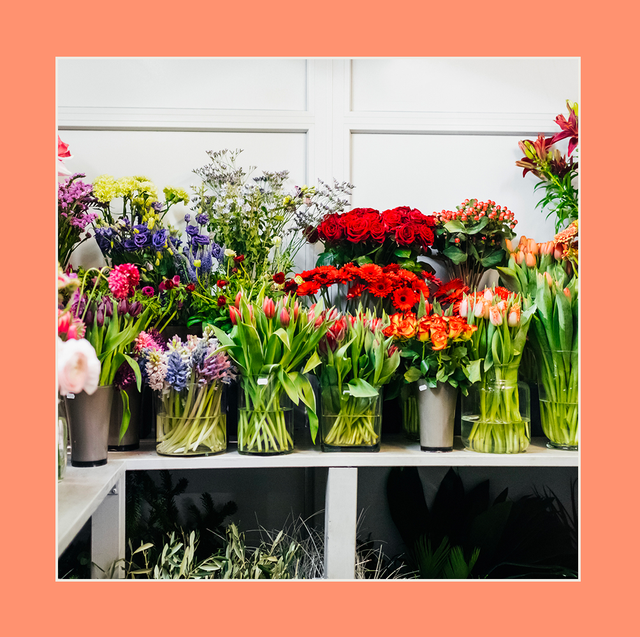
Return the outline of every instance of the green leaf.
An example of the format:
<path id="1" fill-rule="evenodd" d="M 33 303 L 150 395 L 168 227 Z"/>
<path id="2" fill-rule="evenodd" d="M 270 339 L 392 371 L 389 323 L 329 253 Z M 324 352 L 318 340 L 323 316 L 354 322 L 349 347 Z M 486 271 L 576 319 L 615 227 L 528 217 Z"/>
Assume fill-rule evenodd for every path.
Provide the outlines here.
<path id="1" fill-rule="evenodd" d="M 363 265 L 373 263 L 373 262 L 370 258 L 365 255 L 358 257 L 355 261 L 359 266 Z"/>
<path id="2" fill-rule="evenodd" d="M 280 339 L 287 349 L 291 349 L 288 333 L 282 328 L 277 329 L 274 334 L 280 338 Z"/>
<path id="3" fill-rule="evenodd" d="M 376 397 L 379 392 L 369 383 L 365 379 L 357 378 L 351 380 L 347 385 L 349 394 L 354 397 L 363 398 Z"/>
<path id="4" fill-rule="evenodd" d="M 462 233 L 466 232 L 466 228 L 464 224 L 457 220 L 452 220 L 444 224 L 444 226 L 448 232 L 453 233 Z"/>
<path id="5" fill-rule="evenodd" d="M 470 235 L 476 234 L 486 227 L 489 221 L 489 217 L 485 216 L 484 215 L 478 223 L 470 227 L 465 232 Z"/>
<path id="6" fill-rule="evenodd" d="M 481 377 L 481 367 L 482 359 L 478 359 L 471 362 L 467 365 L 466 370 L 469 381 L 473 383 L 480 381 Z"/>
<path id="7" fill-rule="evenodd" d="M 448 246 L 443 252 L 444 255 L 457 265 L 467 260 L 467 254 L 458 248 L 454 246 Z"/>
<path id="8" fill-rule="evenodd" d="M 123 353 L 124 359 L 128 362 L 134 373 L 136 380 L 136 384 L 138 391 L 141 391 L 141 386 L 142 380 L 140 368 L 137 361 L 125 353 Z"/>
<path id="9" fill-rule="evenodd" d="M 411 383 L 417 381 L 422 375 L 421 371 L 415 367 L 411 367 L 405 372 L 404 377 L 407 383 Z"/>
<path id="10" fill-rule="evenodd" d="M 411 256 L 411 250 L 409 249 L 396 249 L 393 254 L 397 256 L 397 257 L 405 259 L 409 259 Z"/>
<path id="11" fill-rule="evenodd" d="M 279 368 L 278 373 L 278 378 L 290 399 L 297 405 L 299 404 L 300 398 L 296 387 L 294 382 L 288 373 L 281 368 Z"/>
<path id="12" fill-rule="evenodd" d="M 500 248 L 490 253 L 481 259 L 480 260 L 481 265 L 486 268 L 491 268 L 501 264 L 504 260 L 506 253 L 504 249 Z"/>
<path id="13" fill-rule="evenodd" d="M 322 253 L 318 256 L 316 263 L 316 267 L 334 265 L 336 259 L 336 255 L 334 251 L 330 250 Z"/>
<path id="14" fill-rule="evenodd" d="M 322 363 L 318 353 L 316 349 L 308 360 L 303 370 L 303 375 L 309 372 Z"/>
<path id="15" fill-rule="evenodd" d="M 128 428 L 130 422 L 131 414 L 130 410 L 129 397 L 126 391 L 122 389 L 120 392 L 121 397 L 123 406 L 123 414 L 120 428 L 119 437 L 119 443 L 121 442 Z"/>

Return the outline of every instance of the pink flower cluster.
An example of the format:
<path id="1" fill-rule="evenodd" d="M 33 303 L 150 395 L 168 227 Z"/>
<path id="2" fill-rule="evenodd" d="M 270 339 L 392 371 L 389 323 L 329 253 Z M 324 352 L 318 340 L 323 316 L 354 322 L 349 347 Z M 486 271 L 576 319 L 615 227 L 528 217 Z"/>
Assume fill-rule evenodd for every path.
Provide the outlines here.
<path id="1" fill-rule="evenodd" d="M 109 289 L 117 299 L 122 300 L 134 295 L 140 280 L 140 274 L 136 266 L 132 264 L 126 263 L 113 268 L 109 275 L 108 280 Z"/>

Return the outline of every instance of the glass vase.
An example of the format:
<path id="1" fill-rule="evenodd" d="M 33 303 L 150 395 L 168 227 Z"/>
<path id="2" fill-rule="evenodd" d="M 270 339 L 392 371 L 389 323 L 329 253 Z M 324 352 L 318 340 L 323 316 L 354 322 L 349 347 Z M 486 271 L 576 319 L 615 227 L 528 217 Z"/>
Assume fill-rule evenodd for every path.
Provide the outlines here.
<path id="1" fill-rule="evenodd" d="M 58 466 L 58 479 L 59 481 L 63 479 L 66 471 L 67 465 L 68 428 L 67 421 L 67 415 L 65 403 L 63 397 L 59 396 L 58 401 L 57 444 Z"/>
<path id="2" fill-rule="evenodd" d="M 226 429 L 226 408 L 223 385 L 217 382 L 207 384 L 190 383 L 182 391 L 170 390 L 167 394 L 156 392 L 156 450 L 158 454 L 170 456 L 204 456 L 224 452 L 227 446 Z"/>
<path id="3" fill-rule="evenodd" d="M 400 405 L 402 416 L 402 429 L 406 438 L 412 441 L 416 442 L 420 440 L 420 422 L 418 402 L 418 381 L 413 383 L 403 384 L 400 393 Z"/>
<path id="4" fill-rule="evenodd" d="M 323 385 L 321 389 L 321 409 L 320 422 L 321 444 L 322 450 L 327 452 L 338 451 L 359 451 L 378 452 L 380 447 L 382 416 L 382 388 L 376 388 L 377 394 L 371 397 L 356 397 L 351 395 L 347 389 L 341 388 L 336 385 Z"/>
<path id="5" fill-rule="evenodd" d="M 239 387 L 238 402 L 238 421 L 237 426 L 238 450 L 239 454 L 256 455 L 277 455 L 291 453 L 294 448 L 293 432 L 294 420 L 293 404 L 275 375 L 260 375 L 256 376 L 242 376 Z"/>
<path id="6" fill-rule="evenodd" d="M 473 451 L 487 453 L 520 453 L 526 451 L 530 443 L 531 434 L 530 425 L 530 397 L 528 385 L 518 381 L 518 365 L 503 366 L 495 364 L 479 382 L 470 387 L 468 395 L 462 398 L 461 436 L 464 447 Z"/>
<path id="7" fill-rule="evenodd" d="M 578 450 L 579 423 L 578 404 L 578 377 L 579 369 L 578 352 L 559 350 L 540 349 L 538 353 L 538 383 L 541 424 L 544 433 L 550 441 L 546 444 L 550 448 L 569 450 Z"/>

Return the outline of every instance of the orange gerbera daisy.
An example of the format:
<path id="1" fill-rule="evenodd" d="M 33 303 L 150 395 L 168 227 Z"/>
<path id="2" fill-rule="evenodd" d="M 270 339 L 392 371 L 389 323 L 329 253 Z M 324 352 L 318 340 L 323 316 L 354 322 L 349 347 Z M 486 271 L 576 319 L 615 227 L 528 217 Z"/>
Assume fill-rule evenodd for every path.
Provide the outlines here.
<path id="1" fill-rule="evenodd" d="M 367 290 L 373 294 L 374 296 L 383 298 L 389 296 L 393 290 L 393 283 L 389 277 L 382 274 L 380 277 L 371 282 L 367 288 Z"/>
<path id="2" fill-rule="evenodd" d="M 372 283 L 374 281 L 383 274 L 381 267 L 376 264 L 371 263 L 363 265 L 359 268 L 358 274 L 362 279 L 368 283 Z"/>

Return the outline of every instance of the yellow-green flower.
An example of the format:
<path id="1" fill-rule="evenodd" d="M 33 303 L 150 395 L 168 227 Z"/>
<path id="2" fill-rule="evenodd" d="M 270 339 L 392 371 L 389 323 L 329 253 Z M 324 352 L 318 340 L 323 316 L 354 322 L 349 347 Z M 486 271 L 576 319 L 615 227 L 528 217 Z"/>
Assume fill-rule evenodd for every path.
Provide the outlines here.
<path id="1" fill-rule="evenodd" d="M 109 202 L 113 199 L 119 196 L 118 181 L 110 175 L 101 175 L 94 180 L 93 185 L 93 194 L 101 203 Z"/>
<path id="2" fill-rule="evenodd" d="M 189 201 L 189 196 L 185 190 L 180 188 L 170 187 L 165 187 L 163 191 L 167 202 L 175 204 L 183 201 L 186 205 Z"/>

